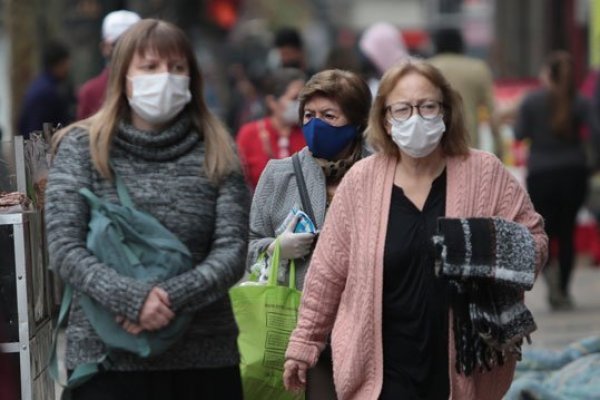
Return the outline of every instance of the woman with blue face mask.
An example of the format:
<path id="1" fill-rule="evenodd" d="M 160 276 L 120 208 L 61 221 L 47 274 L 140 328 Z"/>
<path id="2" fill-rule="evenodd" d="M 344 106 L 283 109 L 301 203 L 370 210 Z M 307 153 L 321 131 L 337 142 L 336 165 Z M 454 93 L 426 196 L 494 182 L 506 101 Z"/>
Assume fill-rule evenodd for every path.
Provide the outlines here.
<path id="1" fill-rule="evenodd" d="M 531 315 L 522 302 L 524 290 L 529 290 L 546 256 L 547 242 L 542 219 L 535 211 L 525 190 L 494 155 L 468 148 L 460 95 L 451 87 L 438 69 L 423 61 L 409 60 L 394 65 L 383 75 L 371 112 L 366 137 L 375 154 L 356 164 L 337 188 L 305 279 L 297 326 L 290 338 L 285 358 L 284 383 L 289 390 L 300 390 L 306 387 L 307 380 L 330 336 L 336 394 L 340 400 L 439 399 L 500 400 L 510 385 L 521 343 L 536 328 Z M 310 128 L 322 126 L 320 121 L 311 122 L 320 105 L 306 102 L 304 109 L 309 142 L 319 154 L 329 148 L 329 141 L 310 140 Z"/>
<path id="2" fill-rule="evenodd" d="M 297 154 L 314 217 L 314 224 L 317 231 L 322 228 L 327 210 L 342 179 L 350 168 L 363 157 L 363 132 L 366 127 L 371 101 L 370 91 L 366 83 L 357 75 L 351 72 L 339 70 L 327 70 L 316 74 L 306 83 L 299 96 L 299 113 L 307 146 Z M 276 237 L 281 245 L 281 257 L 286 260 L 295 259 L 298 288 L 301 289 L 317 236 L 313 233 L 295 232 L 298 219 L 288 217 L 294 207 L 306 211 L 298 190 L 299 181 L 294 169 L 292 157 L 280 160 L 270 160 L 260 179 L 253 199 L 250 221 L 250 240 L 248 262 L 249 267 L 254 264 L 262 252 L 272 253 Z M 307 398 L 320 399 L 334 398 L 330 354 L 325 350 L 318 366 L 312 370 L 307 391 Z"/>
<path id="3" fill-rule="evenodd" d="M 146 18 L 132 26 L 120 37 L 113 54 L 108 94 L 100 110 L 94 116 L 66 128 L 55 136 L 57 149 L 49 175 L 45 213 L 51 267 L 74 292 L 66 330 L 66 367 L 69 372 L 90 363 L 98 363 L 108 354 L 111 361 L 89 380 L 72 390 L 72 400 L 101 399 L 242 399 L 237 342 L 238 331 L 227 292 L 243 276 L 247 245 L 249 194 L 230 134 L 208 109 L 203 98 L 203 80 L 190 42 L 179 28 L 164 21 Z M 80 191 L 90 192 L 103 201 L 132 210 L 121 191 L 117 191 L 117 182 L 122 182 L 136 210 L 155 220 L 171 233 L 187 251 L 188 269 L 165 279 L 136 279 L 108 266 L 86 243 L 90 221 L 99 211 L 94 212 Z M 191 316 L 191 321 L 164 352 L 147 357 L 123 350 L 109 349 L 95 328 L 93 315 L 88 315 L 81 300 L 87 298 L 111 314 L 122 329 L 137 337 L 151 335 L 173 325 L 179 316 Z M 169 252 L 164 250 L 165 257 L 169 262 Z"/>

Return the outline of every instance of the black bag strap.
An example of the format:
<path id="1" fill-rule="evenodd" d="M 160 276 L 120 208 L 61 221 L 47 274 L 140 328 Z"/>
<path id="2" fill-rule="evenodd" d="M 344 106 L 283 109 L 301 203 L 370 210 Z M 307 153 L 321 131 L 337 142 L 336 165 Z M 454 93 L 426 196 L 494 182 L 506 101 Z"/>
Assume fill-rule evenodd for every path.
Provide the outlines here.
<path id="1" fill-rule="evenodd" d="M 308 193 L 301 166 L 299 158 L 298 153 L 295 153 L 292 157 L 294 171 L 303 209 L 311 220 L 315 225 L 317 224 L 312 207 Z"/>

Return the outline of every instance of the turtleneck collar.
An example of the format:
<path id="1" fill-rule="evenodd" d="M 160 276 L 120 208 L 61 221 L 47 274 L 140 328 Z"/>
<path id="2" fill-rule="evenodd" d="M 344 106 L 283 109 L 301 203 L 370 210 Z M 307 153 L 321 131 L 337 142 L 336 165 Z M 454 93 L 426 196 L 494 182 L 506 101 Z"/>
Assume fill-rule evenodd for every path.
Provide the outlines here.
<path id="1" fill-rule="evenodd" d="M 136 128 L 129 122 L 121 121 L 118 126 L 118 131 L 113 143 L 117 146 L 134 155 L 147 160 L 156 161 L 165 161 L 174 159 L 188 153 L 200 140 L 199 134 L 192 129 L 191 120 L 189 116 L 180 116 L 173 124 L 158 132 L 153 132 L 143 131 Z"/>

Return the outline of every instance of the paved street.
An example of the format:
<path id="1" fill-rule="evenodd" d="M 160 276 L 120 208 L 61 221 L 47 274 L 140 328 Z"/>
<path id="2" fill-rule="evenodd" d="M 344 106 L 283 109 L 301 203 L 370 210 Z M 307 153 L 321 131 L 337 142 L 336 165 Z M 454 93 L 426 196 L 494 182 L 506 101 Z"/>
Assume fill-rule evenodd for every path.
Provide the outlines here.
<path id="1" fill-rule="evenodd" d="M 575 310 L 555 312 L 550 310 L 546 300 L 547 288 L 543 278 L 538 279 L 532 291 L 526 294 L 526 303 L 534 315 L 535 320 L 538 326 L 538 330 L 532 334 L 533 347 L 560 348 L 574 341 L 593 335 L 600 335 L 600 267 L 589 267 L 589 262 L 581 257 L 573 277 L 572 288 L 573 297 L 576 305 Z"/>

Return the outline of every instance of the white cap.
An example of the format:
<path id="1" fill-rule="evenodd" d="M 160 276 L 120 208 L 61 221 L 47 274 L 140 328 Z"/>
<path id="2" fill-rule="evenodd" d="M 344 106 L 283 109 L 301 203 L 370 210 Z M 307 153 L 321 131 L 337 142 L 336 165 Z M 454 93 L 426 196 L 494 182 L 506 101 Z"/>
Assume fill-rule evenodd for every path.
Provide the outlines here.
<path id="1" fill-rule="evenodd" d="M 108 42 L 113 43 L 131 26 L 141 19 L 139 15 L 134 12 L 124 10 L 120 10 L 109 13 L 105 17 L 102 26 L 102 36 L 103 40 Z"/>

